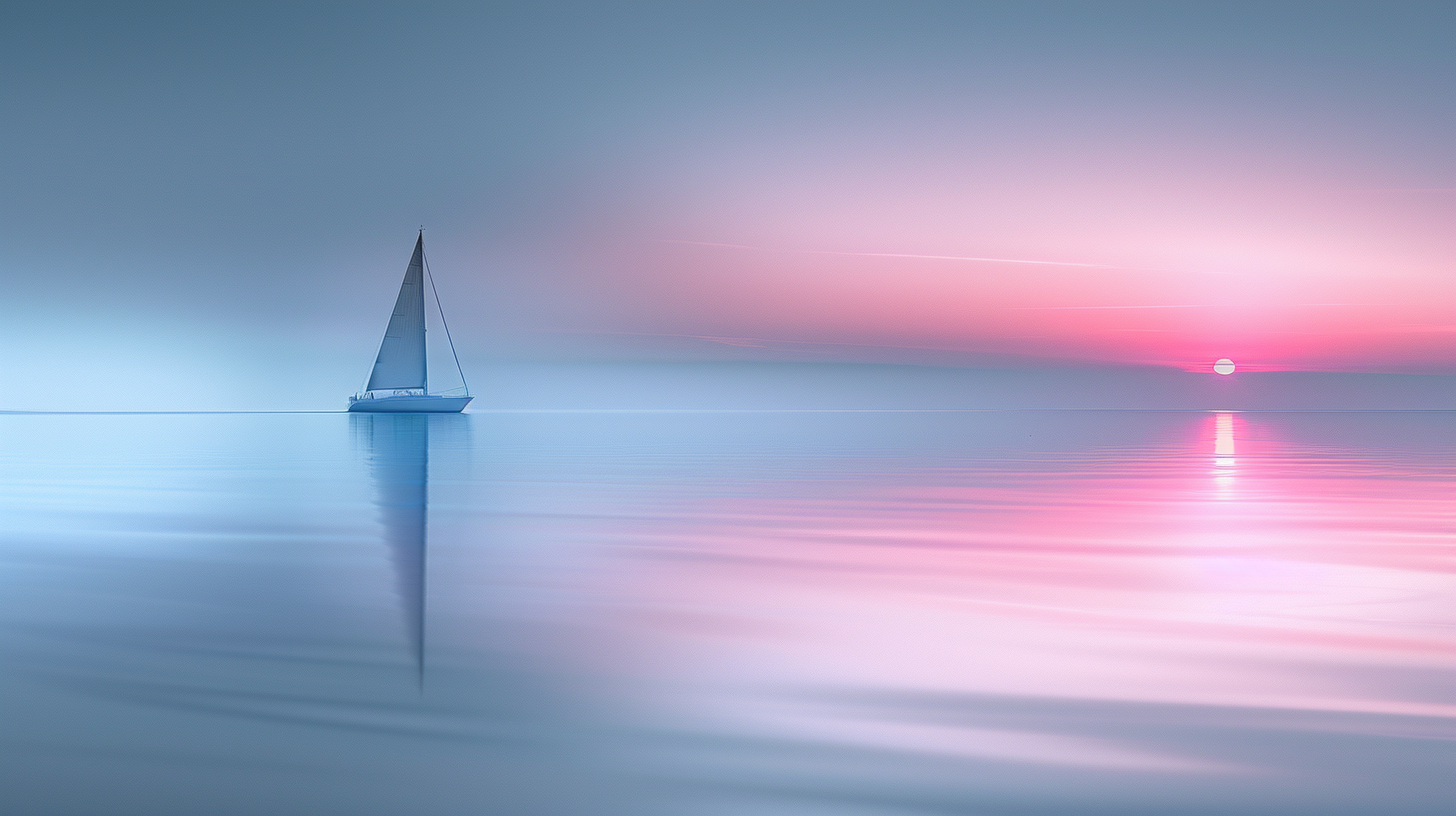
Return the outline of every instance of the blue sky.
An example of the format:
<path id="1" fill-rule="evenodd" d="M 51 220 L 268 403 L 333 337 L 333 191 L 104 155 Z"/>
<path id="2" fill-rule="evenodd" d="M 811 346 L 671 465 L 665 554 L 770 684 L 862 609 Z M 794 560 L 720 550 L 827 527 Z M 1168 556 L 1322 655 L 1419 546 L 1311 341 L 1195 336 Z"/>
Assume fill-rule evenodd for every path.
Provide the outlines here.
<path id="1" fill-rule="evenodd" d="M 520 359 L 716 359 L 945 362 L 974 366 L 1151 365 L 1187 369 L 1226 355 L 1259 370 L 1450 372 L 1456 302 L 1450 218 L 1456 213 L 1456 60 L 1449 47 L 1456 12 L 1447 4 L 981 4 L 184 4 L 43 4 L 9 7 L 0 91 L 1 273 L 6 278 L 0 380 L 9 407 L 262 406 L 331 407 L 361 381 L 421 223 L 467 368 Z"/>

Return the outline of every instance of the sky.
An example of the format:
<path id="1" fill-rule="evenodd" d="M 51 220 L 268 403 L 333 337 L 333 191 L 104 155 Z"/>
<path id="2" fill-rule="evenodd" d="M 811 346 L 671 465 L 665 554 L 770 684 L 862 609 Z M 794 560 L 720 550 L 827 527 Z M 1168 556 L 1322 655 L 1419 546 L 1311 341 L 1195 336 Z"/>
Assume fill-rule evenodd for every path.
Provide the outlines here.
<path id="1" fill-rule="evenodd" d="M 1201 373 L 1226 356 L 1243 372 L 1456 373 L 1456 8 L 1448 3 L 1179 4 L 1045 3 L 5 4 L 6 47 L 0 51 L 0 349 L 0 407 L 333 407 L 363 382 L 419 227 L 467 373 L 521 360 L 700 360 L 910 363 L 1013 369 L 1146 366 Z"/>

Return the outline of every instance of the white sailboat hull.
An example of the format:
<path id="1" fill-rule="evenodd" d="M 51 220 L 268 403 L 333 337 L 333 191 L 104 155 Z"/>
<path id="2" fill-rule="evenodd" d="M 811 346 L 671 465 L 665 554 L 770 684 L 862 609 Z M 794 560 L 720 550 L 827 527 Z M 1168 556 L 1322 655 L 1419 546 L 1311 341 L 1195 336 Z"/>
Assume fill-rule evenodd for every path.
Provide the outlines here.
<path id="1" fill-rule="evenodd" d="M 460 413 L 474 397 L 467 396 L 416 395 L 394 395 L 375 398 L 351 398 L 348 412 L 397 413 Z"/>

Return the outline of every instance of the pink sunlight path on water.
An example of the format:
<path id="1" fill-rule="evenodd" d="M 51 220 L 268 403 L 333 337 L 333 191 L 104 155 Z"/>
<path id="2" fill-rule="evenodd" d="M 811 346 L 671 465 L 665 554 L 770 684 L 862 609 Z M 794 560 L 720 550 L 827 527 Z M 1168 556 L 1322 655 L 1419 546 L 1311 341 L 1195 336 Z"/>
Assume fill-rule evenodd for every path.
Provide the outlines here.
<path id="1" fill-rule="evenodd" d="M 1257 773 L 1253 766 L 1201 754 L 1197 745 L 1162 752 L 1109 736 L 1063 733 L 1054 721 L 1036 731 L 881 715 L 803 695 L 872 690 L 1015 699 L 1164 705 L 1244 712 L 1243 717 L 1378 715 L 1456 735 L 1456 699 L 1412 693 L 1382 676 L 1456 670 L 1451 541 L 1456 528 L 1449 463 L 1433 458 L 1404 462 L 1282 440 L 1268 418 L 1227 412 L 1189 416 L 1186 436 L 1139 447 L 968 461 L 956 471 L 854 475 L 826 481 L 769 482 L 698 502 L 637 508 L 609 523 L 617 585 L 585 590 L 604 604 L 590 625 L 593 652 L 610 656 L 604 669 L 682 705 L 679 715 L 731 730 L 954 756 L 1076 767 L 1187 773 Z M 1343 722 L 1336 729 L 1377 727 Z"/>

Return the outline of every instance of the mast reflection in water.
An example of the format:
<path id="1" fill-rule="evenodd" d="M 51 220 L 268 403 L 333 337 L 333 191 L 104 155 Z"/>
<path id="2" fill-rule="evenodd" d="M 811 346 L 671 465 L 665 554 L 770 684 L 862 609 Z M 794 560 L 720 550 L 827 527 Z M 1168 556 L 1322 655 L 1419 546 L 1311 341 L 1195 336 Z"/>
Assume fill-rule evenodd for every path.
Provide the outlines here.
<path id="1" fill-rule="evenodd" d="M 406 635 L 415 663 L 421 690 L 424 684 L 429 454 L 429 416 L 417 414 L 350 414 L 355 439 L 365 446 L 376 493 L 376 505 L 394 570 Z"/>

